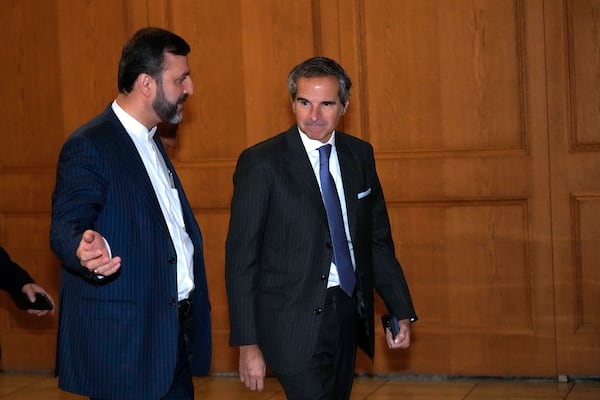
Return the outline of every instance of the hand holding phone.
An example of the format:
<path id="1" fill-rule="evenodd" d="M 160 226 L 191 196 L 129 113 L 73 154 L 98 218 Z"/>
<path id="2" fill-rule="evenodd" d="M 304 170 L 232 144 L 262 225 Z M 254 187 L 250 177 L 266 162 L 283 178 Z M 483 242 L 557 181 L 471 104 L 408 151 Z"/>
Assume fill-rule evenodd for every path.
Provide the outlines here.
<path id="1" fill-rule="evenodd" d="M 21 292 L 13 296 L 13 300 L 19 309 L 24 310 L 53 310 L 53 304 L 45 294 L 40 292 L 35 292 L 36 297 L 35 302 L 31 302 L 25 293 Z"/>
<path id="2" fill-rule="evenodd" d="M 384 330 L 388 329 L 392 332 L 392 337 L 394 340 L 399 333 L 399 327 L 398 320 L 396 317 L 388 315 L 383 315 L 381 318 Z"/>

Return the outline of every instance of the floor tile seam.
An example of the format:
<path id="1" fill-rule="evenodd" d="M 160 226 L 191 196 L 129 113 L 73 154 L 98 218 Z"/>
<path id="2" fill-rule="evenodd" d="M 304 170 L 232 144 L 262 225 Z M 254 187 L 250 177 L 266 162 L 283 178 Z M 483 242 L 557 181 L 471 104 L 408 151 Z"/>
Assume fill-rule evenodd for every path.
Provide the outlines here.
<path id="1" fill-rule="evenodd" d="M 385 379 L 378 378 L 378 379 L 382 380 L 376 388 L 364 397 L 364 400 L 367 400 L 371 398 L 371 396 L 372 396 L 376 395 L 377 391 L 387 384 L 390 381 L 387 379 L 383 380 Z"/>

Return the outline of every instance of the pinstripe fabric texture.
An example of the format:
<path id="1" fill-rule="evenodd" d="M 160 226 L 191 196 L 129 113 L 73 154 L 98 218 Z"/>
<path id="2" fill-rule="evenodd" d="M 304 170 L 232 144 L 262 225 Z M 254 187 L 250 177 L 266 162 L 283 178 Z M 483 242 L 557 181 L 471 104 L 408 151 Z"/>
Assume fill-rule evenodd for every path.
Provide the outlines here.
<path id="1" fill-rule="evenodd" d="M 61 389 L 92 397 L 116 399 L 157 399 L 168 390 L 172 380 L 176 362 L 178 329 L 176 266 L 176 253 L 150 181 L 133 143 L 109 106 L 103 113 L 73 133 L 65 142 L 59 158 L 53 202 L 50 242 L 52 248 L 62 262 L 59 325 L 57 352 L 57 372 Z M 211 348 L 209 304 L 200 231 L 176 173 L 174 179 L 179 192 L 186 228 L 194 245 L 194 273 L 196 289 L 193 293 L 194 308 L 192 372 L 197 375 L 206 373 L 210 367 Z M 92 229 L 101 233 L 110 244 L 112 253 L 122 258 L 120 271 L 98 284 L 85 279 L 75 252 L 85 229 Z M 155 139 L 169 169 L 174 171 L 159 139 Z"/>
<path id="2" fill-rule="evenodd" d="M 268 366 L 279 373 L 291 375 L 306 366 L 313 352 L 320 325 L 320 311 L 324 307 L 332 249 L 325 210 L 317 181 L 300 138 L 297 126 L 246 150 L 240 155 L 234 176 L 234 192 L 231 209 L 231 217 L 226 245 L 226 280 L 231 326 L 230 345 L 259 344 Z M 416 318 L 409 291 L 400 265 L 396 259 L 384 198 L 376 172 L 372 146 L 366 142 L 336 130 L 336 144 L 346 200 L 349 226 L 355 254 L 358 283 L 366 314 L 358 333 L 360 346 L 372 357 L 374 353 L 373 289 L 377 290 L 393 313 L 400 318 Z"/>

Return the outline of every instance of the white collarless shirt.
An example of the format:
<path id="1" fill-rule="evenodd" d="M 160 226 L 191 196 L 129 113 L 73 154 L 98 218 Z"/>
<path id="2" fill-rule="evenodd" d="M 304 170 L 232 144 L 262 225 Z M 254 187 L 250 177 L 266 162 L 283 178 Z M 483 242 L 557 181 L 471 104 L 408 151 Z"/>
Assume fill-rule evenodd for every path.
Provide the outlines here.
<path id="1" fill-rule="evenodd" d="M 142 160 L 158 200 L 177 255 L 177 278 L 178 300 L 186 299 L 194 288 L 193 271 L 193 257 L 194 249 L 192 241 L 186 231 L 178 191 L 174 184 L 172 173 L 167 167 L 165 162 L 153 139 L 157 129 L 155 126 L 149 132 L 146 127 L 121 108 L 114 100 L 111 107 L 131 138 Z M 146 245 L 140 242 L 141 246 Z"/>

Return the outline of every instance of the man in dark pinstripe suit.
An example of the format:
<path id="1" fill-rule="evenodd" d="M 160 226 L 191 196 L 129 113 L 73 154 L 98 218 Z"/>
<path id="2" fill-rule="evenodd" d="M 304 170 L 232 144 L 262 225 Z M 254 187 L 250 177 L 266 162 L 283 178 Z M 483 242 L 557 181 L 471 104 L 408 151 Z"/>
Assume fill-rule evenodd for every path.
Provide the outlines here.
<path id="1" fill-rule="evenodd" d="M 192 376 L 206 373 L 210 367 L 211 349 L 209 306 L 201 234 L 179 179 L 155 131 L 158 122 L 177 123 L 182 119 L 183 102 L 194 92 L 188 62 L 189 45 L 180 37 L 160 28 L 146 28 L 137 32 L 124 46 L 120 60 L 118 83 L 120 93 L 104 112 L 75 131 L 66 141 L 60 153 L 53 202 L 50 244 L 62 263 L 57 360 L 59 388 L 98 399 L 122 400 L 177 399 L 194 399 Z"/>
<path id="2" fill-rule="evenodd" d="M 234 190 L 226 249 L 226 279 L 231 329 L 230 344 L 240 349 L 240 378 L 251 390 L 262 390 L 267 366 L 273 369 L 289 399 L 349 399 L 351 391 L 357 344 L 372 357 L 374 353 L 374 327 L 373 288 L 383 297 L 391 314 L 398 318 L 399 333 L 395 338 L 387 331 L 388 347 L 407 348 L 410 343 L 410 324 L 417 319 L 401 266 L 396 259 L 383 193 L 377 176 L 372 146 L 363 141 L 334 129 L 348 107 L 351 82 L 341 66 L 331 59 L 316 57 L 299 64 L 290 73 L 288 83 L 296 124 L 287 131 L 246 150 L 240 155 L 234 176 Z M 328 163 L 342 208 L 343 222 L 351 258 L 356 280 L 354 292 L 340 289 L 341 275 L 333 259 L 332 240 L 321 192 L 320 149 L 325 143 L 332 147 Z"/>

